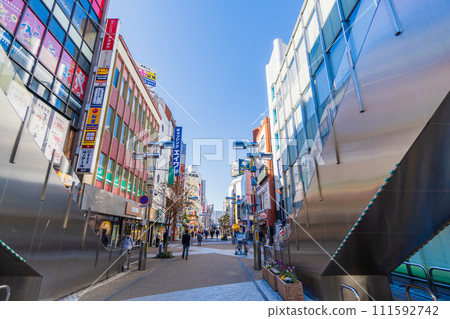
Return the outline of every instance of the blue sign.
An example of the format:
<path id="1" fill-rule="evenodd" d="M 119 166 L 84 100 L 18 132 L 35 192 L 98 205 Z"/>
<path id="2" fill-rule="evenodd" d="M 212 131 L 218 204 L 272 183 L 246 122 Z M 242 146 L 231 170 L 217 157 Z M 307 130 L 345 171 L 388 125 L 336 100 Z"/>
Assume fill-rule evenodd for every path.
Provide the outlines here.
<path id="1" fill-rule="evenodd" d="M 143 80 L 145 84 L 150 86 L 155 87 L 156 85 L 156 81 L 152 80 L 142 77 Z"/>
<path id="2" fill-rule="evenodd" d="M 173 156 L 173 160 L 172 165 L 174 169 L 174 176 L 179 176 L 180 172 L 181 158 L 182 136 L 182 127 L 175 127 L 174 131 L 174 141 Z"/>
<path id="3" fill-rule="evenodd" d="M 148 197 L 144 195 L 145 196 L 141 196 L 139 200 L 141 204 L 147 204 L 149 202 L 149 198 Z"/>

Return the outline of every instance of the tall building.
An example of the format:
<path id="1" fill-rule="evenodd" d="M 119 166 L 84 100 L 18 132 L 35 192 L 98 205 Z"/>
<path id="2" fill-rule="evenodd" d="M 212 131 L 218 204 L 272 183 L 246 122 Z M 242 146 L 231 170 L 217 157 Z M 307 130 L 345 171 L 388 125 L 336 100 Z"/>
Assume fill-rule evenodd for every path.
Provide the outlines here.
<path id="1" fill-rule="evenodd" d="M 142 240 L 142 232 L 148 211 L 137 202 L 142 195 L 149 195 L 150 188 L 147 182 L 149 166 L 155 167 L 155 159 L 151 158 L 147 160 L 131 158 L 133 153 L 147 152 L 149 142 L 158 141 L 162 118 L 156 103 L 142 80 L 132 56 L 122 36 L 118 35 L 118 20 L 109 19 L 107 29 L 112 25 L 116 25 L 115 36 L 111 41 L 111 46 L 105 50 L 104 44 L 99 60 L 99 66 L 96 73 L 95 91 L 91 101 L 83 137 L 77 169 L 79 173 L 84 173 L 83 180 L 84 185 L 83 202 L 82 208 L 91 211 L 91 226 L 96 230 L 106 229 L 112 243 L 117 244 L 120 238 L 124 233 L 132 235 L 134 241 Z M 97 91 L 102 94 L 104 98 L 99 98 L 99 107 L 94 102 Z M 110 57 L 110 61 L 103 61 L 104 56 Z M 85 157 L 84 152 L 92 151 Z M 105 55 L 105 51 L 113 52 Z M 113 37 L 113 32 L 108 34 Z"/>
<path id="2" fill-rule="evenodd" d="M 197 166 L 190 165 L 187 170 L 185 174 L 185 186 L 184 188 L 189 201 L 191 205 L 187 209 L 186 211 L 189 222 L 189 226 L 191 230 L 196 230 L 200 225 L 200 221 L 201 215 L 205 210 L 203 206 L 202 197 L 202 175 L 197 172 Z"/>
<path id="3" fill-rule="evenodd" d="M 262 228 L 267 237 L 271 242 L 274 232 L 275 221 L 280 220 L 280 209 L 279 204 L 280 196 L 275 190 L 279 188 L 278 176 L 274 174 L 274 169 L 273 160 L 269 159 L 270 160 L 256 160 L 255 166 L 257 170 L 256 173 L 257 183 L 256 188 L 257 220 L 260 229 Z M 257 152 L 272 154 L 272 142 L 269 118 L 267 117 L 262 120 L 260 127 L 253 130 L 253 142 L 258 142 Z M 278 219 L 277 216 L 277 210 L 278 212 Z"/>
<path id="4" fill-rule="evenodd" d="M 449 161 L 448 155 L 439 151 L 448 141 L 448 133 L 445 139 L 440 126 L 428 124 L 442 122 L 450 80 L 450 41 L 448 37 L 450 7 L 447 1 L 423 2 L 356 0 L 305 0 L 289 41 L 286 45 L 279 39 L 275 40 L 273 52 L 266 69 L 267 89 L 275 171 L 282 183 L 279 191 L 283 196 L 284 225 L 277 234 L 275 248 L 289 253 L 289 261 L 295 266 L 308 294 L 316 299 L 339 300 L 339 284 L 348 284 L 357 289 L 363 300 L 368 300 L 367 291 L 377 300 L 390 300 L 391 296 L 387 276 L 406 260 L 420 262 L 426 267 L 450 264 L 439 256 L 449 256 L 448 247 L 438 244 L 448 239 L 449 199 L 439 195 L 443 189 L 443 172 L 449 172 L 441 165 Z M 433 240 L 420 251 L 416 252 L 433 236 Z M 359 275 L 351 280 L 346 275 Z M 429 176 L 426 182 L 419 176 Z"/>
<path id="5" fill-rule="evenodd" d="M 150 222 L 154 225 L 152 234 L 159 233 L 160 238 L 162 238 L 163 230 L 163 225 L 169 221 L 165 218 L 164 214 L 166 210 L 166 198 L 169 196 L 173 196 L 169 187 L 169 171 L 172 166 L 172 162 L 173 148 L 160 148 L 159 146 L 155 146 L 150 152 L 157 152 L 161 155 L 156 161 L 154 166 L 149 170 L 154 170 L 153 191 L 154 189 L 150 218 Z M 176 123 L 169 108 L 163 99 L 156 94 L 153 94 L 153 99 L 158 106 L 158 112 L 161 116 L 161 121 L 157 138 L 156 141 L 173 141 L 174 137 L 174 128 L 176 127 Z M 173 186 L 174 181 L 170 181 Z"/>
<path id="6" fill-rule="evenodd" d="M 90 83 L 94 80 L 91 75 L 96 63 L 97 56 L 109 0 L 85 0 L 81 1 L 69 0 L 32 0 L 28 1 L 18 0 L 2 0 L 0 4 L 0 44 L 10 58 L 21 80 L 40 102 L 40 108 L 54 120 L 58 115 L 58 121 L 51 120 L 47 123 L 49 134 L 45 138 L 47 147 L 43 146 L 46 156 L 50 159 L 53 149 L 57 148 L 58 156 L 61 150 L 71 162 L 75 156 L 79 129 L 82 128 L 83 109 L 90 93 Z"/>

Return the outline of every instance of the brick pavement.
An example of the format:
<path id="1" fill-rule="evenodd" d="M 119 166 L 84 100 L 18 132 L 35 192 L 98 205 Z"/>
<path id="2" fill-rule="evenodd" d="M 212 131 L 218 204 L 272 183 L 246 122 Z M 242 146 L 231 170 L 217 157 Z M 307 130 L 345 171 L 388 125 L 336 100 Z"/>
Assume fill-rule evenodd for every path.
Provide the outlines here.
<path id="1" fill-rule="evenodd" d="M 125 275 L 106 284 L 100 285 L 81 296 L 79 300 L 126 300 L 154 296 L 155 300 L 159 300 L 156 295 L 179 292 L 174 295 L 185 293 L 199 294 L 198 288 L 215 287 L 220 291 L 229 292 L 241 285 L 240 292 L 253 288 L 255 296 L 245 295 L 252 300 L 260 300 L 261 296 L 248 274 L 257 282 L 261 280 L 261 271 L 253 270 L 253 256 L 234 256 L 234 246 L 231 242 L 216 244 L 211 241 L 200 247 L 195 244 L 191 247 L 189 258 L 187 261 L 178 257 L 167 260 L 148 258 L 146 271 L 137 271 L 135 266 Z M 181 251 L 181 242 L 174 241 L 169 245 L 169 249 L 179 255 Z M 158 249 L 153 247 L 149 249 L 149 256 L 157 253 Z M 214 294 L 215 298 L 221 300 L 230 300 L 225 295 L 220 299 L 221 295 Z M 216 253 L 203 253 L 205 251 Z M 204 298 L 209 298 L 209 293 Z"/>

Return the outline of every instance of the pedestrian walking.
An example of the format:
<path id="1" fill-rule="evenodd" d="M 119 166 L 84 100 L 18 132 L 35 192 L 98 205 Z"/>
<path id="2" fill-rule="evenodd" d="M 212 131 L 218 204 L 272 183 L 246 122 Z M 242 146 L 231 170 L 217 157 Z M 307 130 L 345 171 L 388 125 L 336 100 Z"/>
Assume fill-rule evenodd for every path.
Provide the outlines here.
<path id="1" fill-rule="evenodd" d="M 201 232 L 198 232 L 197 237 L 198 242 L 198 246 L 201 246 L 202 239 L 202 235 Z"/>
<path id="2" fill-rule="evenodd" d="M 218 229 L 216 231 L 216 236 L 218 240 L 219 238 L 219 233 L 220 233 Z"/>
<path id="3" fill-rule="evenodd" d="M 126 236 L 124 240 L 124 249 L 129 250 L 127 251 L 131 250 L 131 249 L 133 245 L 133 241 L 130 235 L 129 234 L 127 235 Z"/>
<path id="4" fill-rule="evenodd" d="M 159 245 L 160 240 L 159 235 L 157 232 L 155 242 L 155 247 L 158 247 Z"/>
<path id="5" fill-rule="evenodd" d="M 206 230 L 205 231 L 205 239 L 209 238 L 208 237 L 209 232 Z"/>
<path id="6" fill-rule="evenodd" d="M 191 237 L 188 230 L 185 230 L 185 233 L 182 238 L 183 249 L 182 258 L 184 258 L 186 252 L 186 258 L 184 259 L 188 260 L 188 254 L 190 243 Z"/>

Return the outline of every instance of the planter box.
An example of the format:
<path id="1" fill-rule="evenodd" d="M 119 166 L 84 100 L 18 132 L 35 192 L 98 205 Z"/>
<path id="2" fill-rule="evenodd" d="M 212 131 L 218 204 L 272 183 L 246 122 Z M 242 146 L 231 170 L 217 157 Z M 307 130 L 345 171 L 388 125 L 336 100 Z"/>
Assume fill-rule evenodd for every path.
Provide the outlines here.
<path id="1" fill-rule="evenodd" d="M 277 292 L 277 280 L 279 276 L 274 274 L 269 270 L 267 270 L 267 276 L 268 276 L 266 281 L 275 292 Z"/>
<path id="2" fill-rule="evenodd" d="M 270 271 L 271 270 L 269 270 L 265 267 L 263 265 L 262 270 L 262 276 L 265 281 L 268 282 L 268 278 Z"/>
<path id="3" fill-rule="evenodd" d="M 285 283 L 281 278 L 277 276 L 277 286 L 279 295 L 286 301 L 304 301 L 303 288 L 302 283 L 297 281 L 296 283 Z"/>

